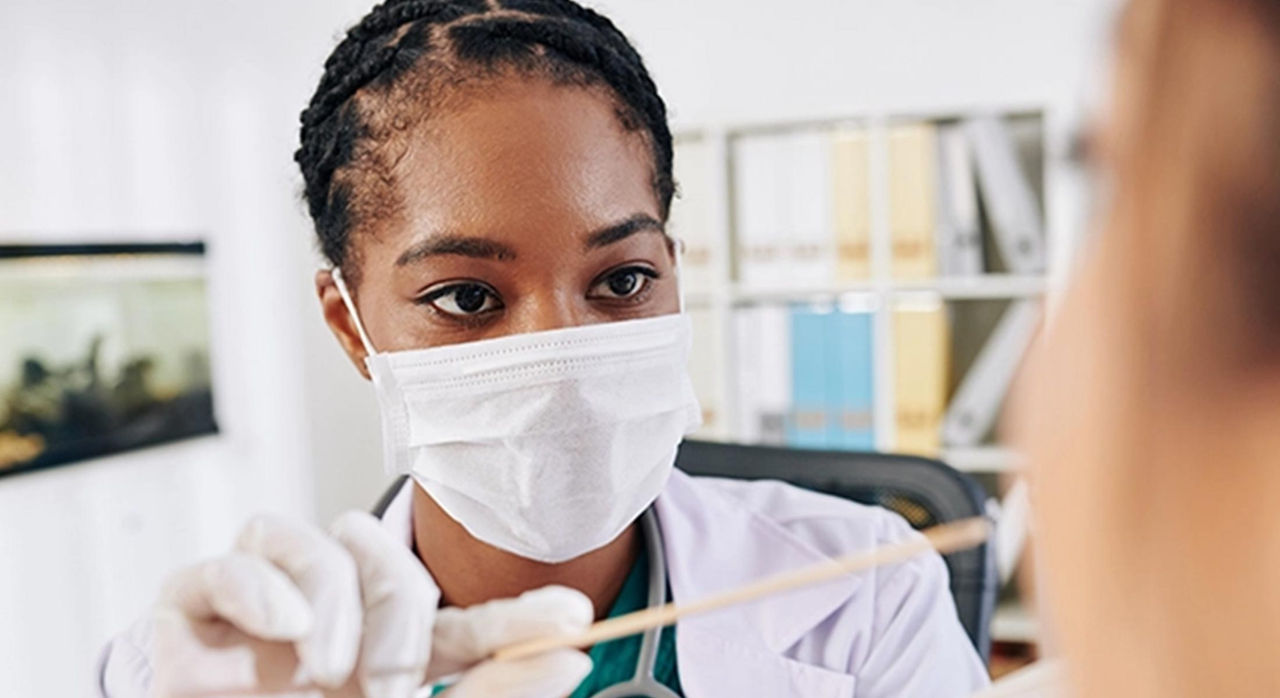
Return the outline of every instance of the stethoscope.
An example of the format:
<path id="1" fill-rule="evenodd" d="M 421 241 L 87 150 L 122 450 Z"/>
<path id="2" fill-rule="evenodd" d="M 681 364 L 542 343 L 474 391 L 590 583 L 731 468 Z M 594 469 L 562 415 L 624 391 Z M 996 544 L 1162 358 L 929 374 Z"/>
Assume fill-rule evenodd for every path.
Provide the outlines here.
<path id="1" fill-rule="evenodd" d="M 679 695 L 658 681 L 655 676 L 656 661 L 662 627 L 648 629 L 643 635 L 634 676 L 628 681 L 611 686 L 594 694 L 591 698 L 679 698 Z M 650 507 L 640 518 L 649 564 L 648 608 L 652 608 L 666 604 L 666 570 L 662 536 L 654 510 Z"/>

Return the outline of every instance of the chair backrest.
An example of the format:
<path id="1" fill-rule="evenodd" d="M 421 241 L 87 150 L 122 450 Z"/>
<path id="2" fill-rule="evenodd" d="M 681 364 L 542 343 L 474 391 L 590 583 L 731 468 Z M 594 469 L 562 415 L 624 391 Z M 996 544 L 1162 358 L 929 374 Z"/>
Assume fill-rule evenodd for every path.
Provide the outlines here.
<path id="1" fill-rule="evenodd" d="M 676 465 L 689 474 L 744 479 L 775 479 L 865 504 L 882 506 L 900 514 L 917 530 L 955 520 L 986 514 L 986 494 L 975 480 L 940 461 L 920 457 L 862 452 L 796 450 L 791 448 L 729 444 L 689 440 L 681 445 Z M 950 574 L 951 589 L 961 622 L 984 662 L 989 659 L 991 618 L 994 611 L 998 583 L 993 545 L 989 542 L 978 547 L 943 556 Z"/>

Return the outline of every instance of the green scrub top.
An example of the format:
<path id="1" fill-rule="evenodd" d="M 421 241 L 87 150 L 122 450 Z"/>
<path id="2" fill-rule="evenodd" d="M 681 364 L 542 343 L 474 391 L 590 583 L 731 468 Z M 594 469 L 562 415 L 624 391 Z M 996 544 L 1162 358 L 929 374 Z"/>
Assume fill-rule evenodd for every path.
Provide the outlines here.
<path id="1" fill-rule="evenodd" d="M 640 634 L 594 645 L 588 652 L 593 662 L 593 669 L 569 698 L 586 698 L 603 689 L 633 679 L 643 638 Z M 648 600 L 649 564 L 646 550 L 642 548 L 624 583 L 617 599 L 608 614 L 610 618 L 646 608 Z M 675 645 L 675 626 L 669 626 L 661 630 L 654 671 L 655 679 L 679 695 L 683 696 L 678 674 Z"/>
<path id="2" fill-rule="evenodd" d="M 642 639 L 642 635 L 635 635 L 594 645 L 588 652 L 594 668 L 569 698 L 586 698 L 606 688 L 632 679 L 635 675 Z M 617 598 L 608 615 L 611 618 L 647 608 L 649 563 L 646 550 L 642 549 L 629 573 Z M 659 682 L 683 697 L 677 668 L 674 625 L 662 629 L 656 658 L 654 675 Z M 447 687 L 441 686 L 432 691 L 434 696 Z"/>

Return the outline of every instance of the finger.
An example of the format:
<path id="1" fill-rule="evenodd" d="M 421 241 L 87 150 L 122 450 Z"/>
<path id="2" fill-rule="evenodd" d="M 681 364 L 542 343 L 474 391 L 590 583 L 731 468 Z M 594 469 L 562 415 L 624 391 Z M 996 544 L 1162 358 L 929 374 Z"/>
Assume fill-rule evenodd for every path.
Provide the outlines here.
<path id="1" fill-rule="evenodd" d="M 237 541 L 237 548 L 243 552 L 259 556 L 275 565 L 290 577 L 311 608 L 313 622 L 310 632 L 296 642 L 299 659 L 313 681 L 322 686 L 332 688 L 344 684 L 354 668 L 361 636 L 362 616 L 359 585 L 354 562 L 344 548 L 315 527 L 272 516 L 257 516 L 244 527 Z"/>
<path id="2" fill-rule="evenodd" d="M 584 652 L 568 649 L 560 649 L 520 660 L 484 662 L 465 674 L 462 679 L 443 694 L 444 698 L 552 698 L 570 695 L 592 670 L 592 661 Z"/>
<path id="3" fill-rule="evenodd" d="M 308 603 L 296 586 L 285 574 L 261 558 L 241 553 L 234 553 L 184 569 L 170 578 L 161 596 L 161 606 L 174 609 L 191 619 L 201 621 L 223 619 L 248 635 L 266 640 L 291 641 L 306 636 L 313 624 L 313 615 Z"/>
<path id="4" fill-rule="evenodd" d="M 157 698 L 195 698 L 269 696 L 273 698 L 319 698 L 320 692 L 308 689 L 305 671 L 300 668 L 292 642 L 270 641 L 248 635 L 222 619 L 200 621 L 174 613 L 166 613 L 155 616 L 150 653 L 148 657 L 151 691 L 148 695 Z"/>
<path id="5" fill-rule="evenodd" d="M 527 592 L 514 599 L 502 599 L 464 609 L 452 608 L 441 609 L 437 615 L 434 631 L 434 651 L 431 663 L 431 678 L 457 673 L 488 657 L 501 647 L 523 641 L 546 636 L 581 632 L 590 625 L 594 616 L 593 605 L 583 593 L 567 587 L 552 585 Z"/>
<path id="6" fill-rule="evenodd" d="M 440 594 L 426 569 L 404 544 L 390 535 L 375 518 L 365 512 L 351 511 L 340 516 L 331 527 L 331 533 L 348 551 L 355 561 L 362 595 L 364 625 L 358 673 L 361 686 L 368 698 L 398 698 L 410 695 L 423 684 L 432 645 L 432 629 Z"/>

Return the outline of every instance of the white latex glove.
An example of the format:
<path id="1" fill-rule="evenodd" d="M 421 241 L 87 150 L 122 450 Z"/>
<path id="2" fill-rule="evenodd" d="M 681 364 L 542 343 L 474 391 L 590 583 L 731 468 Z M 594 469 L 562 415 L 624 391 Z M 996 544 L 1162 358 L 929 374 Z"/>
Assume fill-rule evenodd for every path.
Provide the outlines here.
<path id="1" fill-rule="evenodd" d="M 260 696 L 401 698 L 430 694 L 429 684 L 436 679 L 465 672 L 446 694 L 451 698 L 550 698 L 569 694 L 591 670 L 590 658 L 578 651 L 562 650 L 515 662 L 482 661 L 501 646 L 549 634 L 580 632 L 593 620 L 591 601 L 575 590 L 552 586 L 466 609 L 437 609 L 440 594 L 426 569 L 404 544 L 393 539 L 371 515 L 350 511 L 337 519 L 329 532 L 272 517 L 257 517 L 243 529 L 233 553 L 178 572 L 167 583 L 157 613 L 152 659 L 155 696 Z"/>

